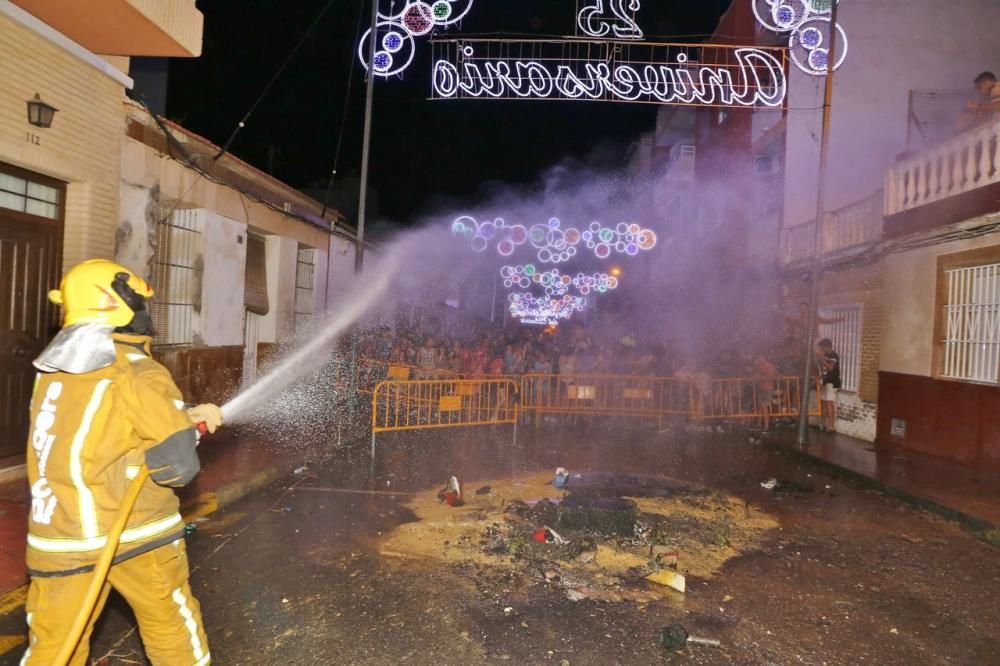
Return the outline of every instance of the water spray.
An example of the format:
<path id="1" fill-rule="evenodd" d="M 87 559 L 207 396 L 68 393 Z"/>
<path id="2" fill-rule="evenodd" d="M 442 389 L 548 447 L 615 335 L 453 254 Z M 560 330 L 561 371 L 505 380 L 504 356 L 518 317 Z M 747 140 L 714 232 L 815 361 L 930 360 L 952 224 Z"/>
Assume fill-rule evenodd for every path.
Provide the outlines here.
<path id="1" fill-rule="evenodd" d="M 264 376 L 222 406 L 223 423 L 229 425 L 245 418 L 268 399 L 285 389 L 302 377 L 316 370 L 316 363 L 310 362 L 346 329 L 362 316 L 369 306 L 385 292 L 395 274 L 396 255 L 390 255 L 368 274 L 374 277 L 364 282 L 364 294 L 356 294 L 350 303 L 319 327 L 312 338 L 284 359 Z"/>

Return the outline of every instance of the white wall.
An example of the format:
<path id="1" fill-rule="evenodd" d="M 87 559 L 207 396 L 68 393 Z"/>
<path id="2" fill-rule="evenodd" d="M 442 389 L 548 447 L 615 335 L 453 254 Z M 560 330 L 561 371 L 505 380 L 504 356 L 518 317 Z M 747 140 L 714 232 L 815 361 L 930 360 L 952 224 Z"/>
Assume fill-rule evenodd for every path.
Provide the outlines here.
<path id="1" fill-rule="evenodd" d="M 967 90 L 972 94 L 974 76 L 985 70 L 1000 71 L 1000 0 L 846 0 L 839 5 L 838 20 L 845 29 L 849 46 L 845 64 L 835 73 L 826 208 L 832 211 L 874 194 L 883 186 L 886 170 L 906 148 L 908 93 L 912 89 Z M 787 146 L 786 150 L 785 227 L 811 220 L 815 215 L 823 78 L 806 75 L 791 64 L 789 81 Z"/>
<path id="2" fill-rule="evenodd" d="M 151 241 L 155 236 L 155 216 L 151 213 L 157 207 L 150 188 L 122 181 L 119 191 L 120 201 L 118 226 L 116 232 L 115 261 L 140 275 L 148 281 L 151 277 L 150 272 L 153 250 Z"/>
<path id="3" fill-rule="evenodd" d="M 211 211 L 203 210 L 203 269 L 201 314 L 200 323 L 202 344 L 209 346 L 230 346 L 243 345 L 243 328 L 247 231 L 244 223 L 226 218 Z"/>
<path id="4" fill-rule="evenodd" d="M 325 248 L 317 248 L 315 252 L 314 264 L 315 268 L 314 279 L 314 307 L 313 311 L 317 316 L 324 312 L 326 308 L 326 295 L 328 286 L 326 282 L 326 275 L 328 263 L 328 257 L 329 247 Z"/>
<path id="5" fill-rule="evenodd" d="M 902 253 L 888 255 L 883 261 L 883 333 L 880 358 L 880 371 L 925 376 L 932 376 L 937 287 L 937 260 L 939 256 L 1000 244 L 1000 233 L 993 233 L 978 238 L 928 246 Z M 997 220 L 996 216 L 976 219 L 979 224 Z"/>
<path id="6" fill-rule="evenodd" d="M 259 342 L 272 343 L 288 340 L 294 333 L 294 315 L 295 281 L 298 245 L 297 240 L 269 234 L 266 238 L 266 263 L 269 312 L 260 322 Z"/>
<path id="7" fill-rule="evenodd" d="M 330 238 L 329 265 L 329 272 L 325 268 L 321 279 L 327 280 L 326 290 L 326 309 L 330 312 L 335 312 L 354 289 L 355 276 L 354 272 L 355 254 L 355 245 L 353 241 L 332 234 Z"/>

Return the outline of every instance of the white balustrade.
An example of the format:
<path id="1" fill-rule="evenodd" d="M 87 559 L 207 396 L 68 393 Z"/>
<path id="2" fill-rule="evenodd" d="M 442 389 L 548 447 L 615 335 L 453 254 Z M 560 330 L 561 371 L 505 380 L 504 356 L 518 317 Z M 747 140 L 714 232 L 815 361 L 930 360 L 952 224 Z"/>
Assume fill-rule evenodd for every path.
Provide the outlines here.
<path id="1" fill-rule="evenodd" d="M 885 186 L 885 215 L 891 215 L 899 213 L 1000 182 L 1000 119 L 967 131 L 943 143 L 897 163 L 888 170 Z"/>

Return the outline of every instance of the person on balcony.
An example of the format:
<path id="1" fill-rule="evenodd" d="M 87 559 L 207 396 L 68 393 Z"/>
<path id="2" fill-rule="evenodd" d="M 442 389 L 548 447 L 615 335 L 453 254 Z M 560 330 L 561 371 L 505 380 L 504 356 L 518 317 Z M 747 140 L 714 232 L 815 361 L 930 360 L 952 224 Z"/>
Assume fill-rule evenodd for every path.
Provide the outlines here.
<path id="1" fill-rule="evenodd" d="M 986 71 L 978 75 L 974 82 L 977 97 L 966 102 L 964 113 L 959 117 L 957 129 L 962 132 L 987 122 L 1000 118 L 1000 84 L 992 72 Z"/>

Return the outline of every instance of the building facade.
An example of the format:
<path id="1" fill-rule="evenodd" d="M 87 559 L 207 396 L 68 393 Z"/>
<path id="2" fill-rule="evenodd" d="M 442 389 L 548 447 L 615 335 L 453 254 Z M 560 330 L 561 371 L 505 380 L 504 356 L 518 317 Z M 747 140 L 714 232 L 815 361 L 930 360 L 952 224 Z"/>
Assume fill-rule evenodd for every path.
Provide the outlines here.
<path id="1" fill-rule="evenodd" d="M 354 233 L 341 225 L 339 214 L 228 153 L 214 160 L 221 150 L 207 140 L 171 122 L 154 116 L 137 102 L 125 101 L 125 136 L 121 154 L 121 200 L 116 231 L 115 259 L 144 275 L 158 293 L 151 306 L 155 325 L 154 352 L 172 371 L 182 391 L 193 400 L 222 402 L 255 378 L 260 361 L 265 361 L 279 343 L 306 333 L 311 320 L 343 295 L 353 281 Z"/>
<path id="2" fill-rule="evenodd" d="M 58 309 L 47 302 L 47 290 L 57 287 L 63 271 L 87 258 L 114 258 L 151 281 L 158 294 L 151 307 L 157 327 L 154 354 L 171 368 L 188 399 L 221 401 L 255 377 L 258 365 L 281 343 L 305 333 L 310 319 L 328 308 L 335 308 L 352 291 L 355 237 L 340 221 L 340 215 L 230 155 L 213 160 L 219 148 L 176 125 L 157 118 L 126 97 L 130 56 L 197 57 L 201 51 L 203 19 L 193 0 L 111 0 L 94 4 L 95 20 L 79 20 L 80 4 L 30 0 L 0 1 L 0 203 L 0 377 L 0 470 L 19 464 L 26 440 L 28 405 L 35 372 L 30 364 L 60 326 Z M 49 119 L 28 115 L 39 108 L 50 111 Z"/>
<path id="3" fill-rule="evenodd" d="M 0 283 L 11 286 L 0 303 L 0 385 L 7 387 L 0 399 L 0 459 L 22 453 L 32 377 L 31 362 L 59 324 L 57 310 L 46 301 L 46 290 L 56 287 L 63 269 L 89 257 L 111 257 L 113 253 L 119 194 L 124 92 L 133 84 L 127 75 L 129 55 L 150 54 L 189 58 L 200 54 L 202 15 L 190 0 L 151 2 L 114 1 L 100 4 L 104 17 L 99 21 L 83 21 L 59 3 L 24 0 L 0 2 L 0 159 Z M 48 128 L 28 121 L 28 102 L 40 102 L 56 110 Z"/>
<path id="4" fill-rule="evenodd" d="M 1000 11 L 992 0 L 964 0 L 944 6 L 932 0 L 914 0 L 902 12 L 895 2 L 840 3 L 837 18 L 849 37 L 846 59 L 834 78 L 824 213 L 818 226 L 816 216 L 824 80 L 789 66 L 787 106 L 781 110 L 699 110 L 693 144 L 697 157 L 692 192 L 700 210 L 687 216 L 669 236 L 689 244 L 677 256 L 697 256 L 708 273 L 740 275 L 739 266 L 764 277 L 775 270 L 784 331 L 774 333 L 781 367 L 801 372 L 812 266 L 817 248 L 821 255 L 819 314 L 813 338 L 830 338 L 841 357 L 843 386 L 838 396 L 837 431 L 886 446 L 898 446 L 994 469 L 998 459 L 998 302 L 994 286 L 998 260 L 993 227 L 998 209 L 996 128 L 987 123 L 961 133 L 957 122 L 973 92 L 972 79 L 983 70 L 1000 70 L 1000 44 L 992 33 Z M 788 41 L 758 25 L 746 0 L 735 0 L 711 40 L 774 45 Z M 941 25 L 964 38 L 942 45 Z M 907 34 L 888 48 L 884 34 Z M 705 298 L 725 290 L 715 283 Z M 711 284 L 698 275 L 695 284 Z"/>
<path id="5" fill-rule="evenodd" d="M 963 0 L 945 7 L 931 0 L 916 0 L 902 12 L 892 2 L 841 3 L 837 18 L 849 38 L 844 63 L 834 76 L 824 209 L 818 246 L 823 256 L 818 336 L 830 338 L 841 357 L 844 386 L 838 396 L 837 431 L 870 441 L 885 441 L 878 426 L 881 404 L 899 398 L 898 385 L 887 389 L 879 382 L 885 357 L 898 353 L 885 331 L 892 326 L 888 312 L 897 310 L 895 286 L 887 276 L 894 254 L 887 254 L 893 235 L 886 232 L 885 184 L 887 171 L 906 154 L 954 133 L 964 102 L 973 94 L 972 80 L 981 70 L 1000 67 L 1000 48 L 989 27 L 999 15 L 996 4 L 987 0 Z M 816 244 L 816 201 L 824 78 L 811 76 L 793 67 L 789 70 L 789 92 L 785 126 L 782 258 L 785 270 L 786 309 L 793 314 L 808 300 L 808 272 Z M 939 32 L 943 24 L 965 37 L 961 40 L 942 45 Z M 890 30 L 908 35 L 888 48 L 881 34 Z"/>

